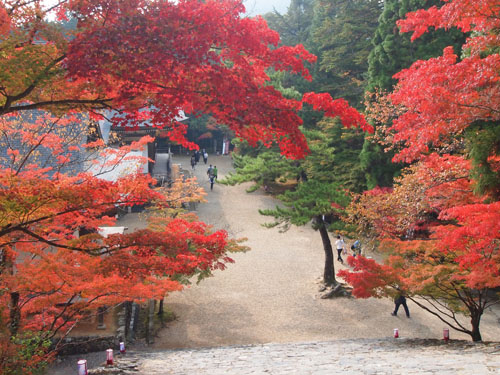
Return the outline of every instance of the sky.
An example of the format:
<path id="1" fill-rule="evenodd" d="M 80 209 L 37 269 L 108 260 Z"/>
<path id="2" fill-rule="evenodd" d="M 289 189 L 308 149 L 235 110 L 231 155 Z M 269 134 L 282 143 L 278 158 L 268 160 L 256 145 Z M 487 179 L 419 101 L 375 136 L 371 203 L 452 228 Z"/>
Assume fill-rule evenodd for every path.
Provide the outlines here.
<path id="1" fill-rule="evenodd" d="M 260 14 L 264 14 L 268 12 L 272 12 L 274 7 L 279 13 L 284 14 L 287 10 L 291 0 L 244 0 L 244 4 L 246 8 L 248 16 L 254 16 Z"/>

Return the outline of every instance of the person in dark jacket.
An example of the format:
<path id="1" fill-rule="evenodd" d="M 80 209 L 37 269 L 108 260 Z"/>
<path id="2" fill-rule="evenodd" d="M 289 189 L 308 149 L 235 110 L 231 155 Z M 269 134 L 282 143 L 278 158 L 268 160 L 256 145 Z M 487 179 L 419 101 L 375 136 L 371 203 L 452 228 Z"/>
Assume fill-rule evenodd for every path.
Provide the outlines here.
<path id="1" fill-rule="evenodd" d="M 190 163 L 193 171 L 194 169 L 195 171 L 196 160 L 195 162 L 195 157 L 193 154 L 191 157 Z"/>
<path id="2" fill-rule="evenodd" d="M 408 307 L 406 302 L 406 298 L 404 294 L 403 293 L 399 293 L 396 297 L 394 301 L 395 303 L 395 308 L 394 312 L 391 313 L 392 316 L 397 316 L 398 308 L 399 310 L 400 305 L 403 305 L 403 307 L 406 313 L 407 318 L 410 318 L 410 315 Z"/>

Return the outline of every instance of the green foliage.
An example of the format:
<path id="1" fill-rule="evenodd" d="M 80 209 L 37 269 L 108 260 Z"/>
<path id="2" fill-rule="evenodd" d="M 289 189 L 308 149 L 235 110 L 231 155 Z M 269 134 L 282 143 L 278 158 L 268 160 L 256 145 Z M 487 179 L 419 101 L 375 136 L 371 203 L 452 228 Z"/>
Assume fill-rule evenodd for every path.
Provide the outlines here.
<path id="1" fill-rule="evenodd" d="M 0 361 L 4 375 L 24 375 L 28 374 L 35 375 L 39 375 L 44 374 L 49 362 L 50 357 L 47 353 L 49 352 L 52 342 L 39 332 L 34 332 L 26 331 L 11 338 L 12 349 L 16 352 Z M 7 362 L 2 361 L 7 360 Z"/>
<path id="2" fill-rule="evenodd" d="M 313 17 L 313 9 L 315 0 L 292 0 L 285 15 L 277 12 L 268 13 L 264 16 L 270 28 L 279 32 L 282 45 L 293 46 L 299 44 L 304 45 L 310 52 L 315 53 L 315 46 L 311 39 L 311 29 Z M 300 94 L 316 90 L 317 83 L 308 81 L 301 77 L 287 72 L 280 72 L 278 77 L 274 80 L 271 74 L 272 85 L 280 91 L 287 97 L 291 94 L 285 90 L 291 88 Z M 311 66 L 307 65 L 314 77 L 316 69 L 316 65 Z"/>
<path id="3" fill-rule="evenodd" d="M 377 25 L 377 19 L 382 10 L 379 0 L 318 0 L 315 4 L 315 17 L 313 25 L 313 38 L 318 50 L 320 71 L 330 73 L 329 82 L 333 90 L 332 94 L 336 97 L 342 97 L 349 101 L 351 105 L 360 108 L 366 84 L 365 77 L 368 66 L 367 62 L 368 56 L 372 48 L 371 40 Z"/>
<path id="4" fill-rule="evenodd" d="M 338 120 L 325 119 L 317 124 L 316 130 L 310 130 L 304 131 L 308 140 L 311 152 L 302 162 L 302 167 L 308 178 L 326 182 L 335 182 L 343 186 L 343 188 L 352 192 L 360 192 L 364 190 L 366 186 L 364 183 L 363 173 L 359 166 L 358 157 L 363 144 L 364 135 L 356 130 L 352 129 L 345 129 Z"/>
<path id="5" fill-rule="evenodd" d="M 339 184 L 335 183 L 327 183 L 314 180 L 309 180 L 299 184 L 296 190 L 292 191 L 287 191 L 283 194 L 278 196 L 284 207 L 277 207 L 273 210 L 258 210 L 262 215 L 274 217 L 275 221 L 264 226 L 271 227 L 279 226 L 282 232 L 289 229 L 290 225 L 302 226 L 308 223 L 316 217 L 332 215 L 336 216 L 340 215 L 341 209 L 331 207 L 333 202 L 342 207 L 346 207 L 350 200 L 349 196 Z"/>
<path id="6" fill-rule="evenodd" d="M 297 91 L 293 84 L 289 87 L 284 87 L 283 83 L 284 83 L 289 75 L 287 72 L 279 71 L 271 72 L 269 74 L 270 79 L 271 79 L 269 84 L 282 93 L 285 98 L 290 99 L 301 100 L 302 96 L 301 92 Z"/>
<path id="7" fill-rule="evenodd" d="M 469 156 L 472 161 L 471 177 L 476 181 L 475 189 L 476 193 L 489 195 L 497 200 L 500 196 L 500 172 L 498 168 L 498 157 L 495 157 L 500 154 L 500 123 L 480 122 L 469 127 L 466 132 L 466 137 L 468 144 Z"/>
<path id="8" fill-rule="evenodd" d="M 367 137 L 364 141 L 363 147 L 359 157 L 360 162 L 359 167 L 362 171 L 368 189 L 372 189 L 377 186 L 382 187 L 388 187 L 393 185 L 393 178 L 399 175 L 402 168 L 402 164 L 394 163 L 392 162 L 393 152 L 384 152 L 383 147 Z"/>
<path id="9" fill-rule="evenodd" d="M 307 49 L 309 47 L 311 23 L 313 16 L 313 8 L 315 0 L 292 0 L 287 10 L 287 13 L 283 15 L 275 11 L 264 16 L 270 27 L 280 33 L 281 43 L 285 45 L 290 45 L 303 44 Z"/>
<path id="10" fill-rule="evenodd" d="M 427 33 L 414 42 L 410 40 L 411 35 L 407 33 L 401 35 L 395 21 L 403 18 L 409 12 L 421 9 L 426 9 L 435 5 L 442 5 L 442 0 L 385 0 L 383 11 L 379 18 L 379 22 L 372 41 L 373 47 L 368 58 L 368 90 L 372 91 L 377 88 L 390 91 L 396 82 L 392 77 L 396 73 L 408 67 L 414 62 L 421 59 L 427 59 L 441 55 L 444 48 L 451 45 L 455 47 L 457 54 L 465 40 L 464 35 L 456 30 L 438 30 Z"/>
<path id="11" fill-rule="evenodd" d="M 237 173 L 231 173 L 224 179 L 220 181 L 220 183 L 233 186 L 233 185 L 251 181 L 255 183 L 253 186 L 246 191 L 252 192 L 261 187 L 270 187 L 278 181 L 283 183 L 291 179 L 294 180 L 298 177 L 298 171 L 294 161 L 288 159 L 282 155 L 276 150 L 271 149 L 263 151 L 256 157 L 249 155 L 239 155 L 233 152 L 233 158 L 234 164 L 237 169 Z"/>

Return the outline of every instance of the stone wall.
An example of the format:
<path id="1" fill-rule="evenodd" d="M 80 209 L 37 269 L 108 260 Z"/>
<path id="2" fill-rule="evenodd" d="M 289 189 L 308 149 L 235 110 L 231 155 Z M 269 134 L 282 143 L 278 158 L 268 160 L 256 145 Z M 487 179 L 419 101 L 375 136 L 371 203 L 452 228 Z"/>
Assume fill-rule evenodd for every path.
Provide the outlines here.
<path id="1" fill-rule="evenodd" d="M 139 328 L 139 314 L 140 306 L 132 302 L 126 302 L 115 307 L 113 313 L 109 315 L 114 319 L 114 332 L 107 330 L 106 333 L 99 333 L 91 331 L 86 334 L 82 334 L 82 328 L 78 329 L 77 334 L 65 338 L 61 340 L 58 338 L 54 340 L 54 344 L 58 343 L 59 349 L 59 355 L 69 355 L 103 351 L 110 348 L 118 350 L 120 342 L 130 342 L 134 341 L 136 337 L 136 333 Z"/>
<path id="2" fill-rule="evenodd" d="M 59 349 L 59 355 L 66 355 L 81 354 L 100 351 L 104 351 L 109 348 L 115 348 L 119 347 L 120 340 L 114 336 L 80 336 L 78 337 L 70 337 L 64 338 L 60 344 Z"/>

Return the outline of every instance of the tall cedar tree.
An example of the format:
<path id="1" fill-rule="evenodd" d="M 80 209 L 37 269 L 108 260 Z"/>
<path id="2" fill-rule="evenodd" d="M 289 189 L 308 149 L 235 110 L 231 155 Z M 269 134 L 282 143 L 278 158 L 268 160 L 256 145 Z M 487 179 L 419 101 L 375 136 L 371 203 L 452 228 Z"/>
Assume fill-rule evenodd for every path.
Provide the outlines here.
<path id="1" fill-rule="evenodd" d="M 496 188 L 486 189 L 474 195 L 471 191 L 482 181 L 468 177 L 471 163 L 465 155 L 438 155 L 446 150 L 452 142 L 464 141 L 466 134 L 480 123 L 485 132 L 476 132 L 490 148 L 485 161 L 491 172 L 498 175 L 500 168 L 496 127 L 500 119 L 498 109 L 500 105 L 499 77 L 500 57 L 499 53 L 500 41 L 498 36 L 500 4 L 495 0 L 470 1 L 466 0 L 454 0 L 445 3 L 441 8 L 434 7 L 409 14 L 399 25 L 404 32 L 413 31 L 412 39 L 420 37 L 430 28 L 458 28 L 464 32 L 472 32 L 463 48 L 462 60 L 459 60 L 452 47 L 445 48 L 442 56 L 414 63 L 411 67 L 397 74 L 398 84 L 390 97 L 393 103 L 404 107 L 406 111 L 395 120 L 391 129 L 394 139 L 402 148 L 394 160 L 409 162 L 418 160 L 422 163 L 416 169 L 417 185 L 424 189 L 421 201 L 433 209 L 438 222 L 427 228 L 429 240 L 423 242 L 411 235 L 394 239 L 393 253 L 382 266 L 366 259 L 351 260 L 355 272 L 342 273 L 355 287 L 359 296 L 376 295 L 395 282 L 412 296 L 419 296 L 434 302 L 424 307 L 453 327 L 469 334 L 474 341 L 481 341 L 480 321 L 486 307 L 491 303 L 491 290 L 500 286 L 500 205 Z M 381 214 L 379 234 L 383 235 L 396 222 L 394 213 Z M 392 208 L 398 210 L 407 204 L 408 197 L 419 190 L 411 189 L 407 193 L 394 197 Z M 471 318 L 471 328 L 467 329 L 456 318 L 455 312 L 463 312 Z M 405 220 L 410 233 L 420 224 L 410 217 Z M 447 176 L 458 167 L 462 167 L 463 173 L 448 180 Z M 447 308 L 451 313 L 444 312 L 443 307 Z"/>
<path id="2" fill-rule="evenodd" d="M 313 24 L 313 39 L 318 50 L 319 64 L 321 71 L 330 73 L 328 84 L 334 97 L 340 96 L 345 98 L 359 109 L 362 103 L 366 84 L 366 73 L 368 69 L 368 56 L 372 48 L 371 40 L 378 24 L 377 20 L 382 10 L 379 0 L 317 0 L 315 6 L 315 18 Z"/>
<path id="3" fill-rule="evenodd" d="M 396 82 L 393 76 L 400 71 L 407 68 L 416 61 L 438 56 L 446 46 L 452 46 L 458 52 L 465 39 L 463 34 L 454 29 L 431 30 L 420 39 L 412 42 L 408 34 L 400 32 L 396 24 L 398 20 L 403 19 L 407 13 L 441 4 L 441 0 L 385 0 L 383 10 L 378 20 L 378 25 L 372 40 L 373 47 L 368 57 L 368 69 L 367 90 L 372 93 L 376 91 L 386 92 L 391 91 Z M 391 152 L 384 152 L 383 147 L 368 137 L 365 142 L 360 157 L 362 166 L 365 171 L 368 186 L 371 190 L 376 186 L 391 186 L 393 178 L 403 165 L 391 163 L 390 159 L 395 155 Z"/>

